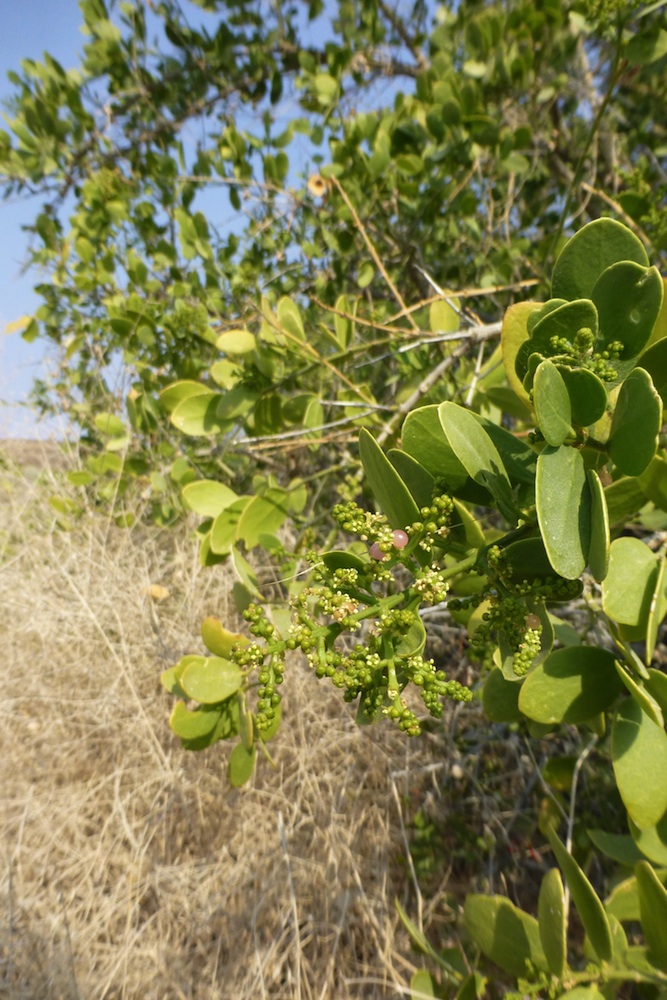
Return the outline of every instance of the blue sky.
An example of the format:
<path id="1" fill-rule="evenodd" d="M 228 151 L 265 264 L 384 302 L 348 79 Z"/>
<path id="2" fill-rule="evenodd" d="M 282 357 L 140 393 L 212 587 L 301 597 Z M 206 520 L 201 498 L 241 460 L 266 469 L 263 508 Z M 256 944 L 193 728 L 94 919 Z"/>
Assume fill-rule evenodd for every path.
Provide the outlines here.
<path id="1" fill-rule="evenodd" d="M 34 416 L 18 404 L 27 398 L 33 379 L 42 374 L 44 349 L 41 344 L 26 345 L 18 333 L 5 334 L 5 326 L 37 307 L 37 301 L 31 286 L 38 280 L 36 275 L 22 275 L 21 270 L 26 257 L 27 237 L 20 227 L 32 219 L 37 201 L 0 201 L 0 436 L 42 437 L 58 431 L 54 425 L 38 425 Z M 0 0 L 0 100 L 4 101 L 12 92 L 12 84 L 6 79 L 9 70 L 19 70 L 22 58 L 41 59 L 44 51 L 49 51 L 66 69 L 75 66 L 85 40 L 79 29 L 82 20 L 76 0 Z M 7 129 L 3 119 L 0 128 Z"/>

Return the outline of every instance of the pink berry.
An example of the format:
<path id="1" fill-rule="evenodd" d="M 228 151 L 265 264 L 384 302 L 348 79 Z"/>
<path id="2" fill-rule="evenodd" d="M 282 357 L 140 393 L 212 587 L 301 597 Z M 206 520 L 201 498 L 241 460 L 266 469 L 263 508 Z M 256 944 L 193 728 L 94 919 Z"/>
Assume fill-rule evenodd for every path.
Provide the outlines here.
<path id="1" fill-rule="evenodd" d="M 393 543 L 395 548 L 401 550 L 406 547 L 409 541 L 408 535 L 402 530 L 398 529 L 393 531 Z"/>
<path id="2" fill-rule="evenodd" d="M 369 551 L 370 558 L 378 561 L 382 561 L 386 558 L 386 554 L 381 550 L 379 545 L 376 541 L 371 547 Z"/>

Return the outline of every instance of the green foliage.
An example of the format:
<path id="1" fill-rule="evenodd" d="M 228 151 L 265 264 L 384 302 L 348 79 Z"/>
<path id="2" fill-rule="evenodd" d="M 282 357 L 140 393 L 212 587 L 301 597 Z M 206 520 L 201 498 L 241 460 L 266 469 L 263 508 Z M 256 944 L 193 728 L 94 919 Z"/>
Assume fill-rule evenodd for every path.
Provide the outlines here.
<path id="1" fill-rule="evenodd" d="M 24 63 L 0 152 L 6 193 L 39 192 L 44 200 L 32 227 L 32 262 L 43 269 L 42 303 L 25 334 L 49 339 L 58 349 L 59 373 L 52 391 L 37 391 L 44 410 L 62 404 L 90 447 L 88 466 L 73 479 L 125 524 L 135 483 L 148 499 L 148 517 L 167 524 L 187 510 L 198 514 L 201 564 L 230 560 L 250 639 L 211 617 L 201 627 L 206 654 L 185 656 L 161 678 L 175 702 L 169 725 L 189 751 L 231 740 L 227 777 L 234 788 L 247 784 L 282 724 L 282 686 L 295 650 L 354 707 L 359 725 L 387 719 L 411 737 L 442 716 L 445 699 L 466 703 L 478 695 L 490 720 L 541 736 L 579 725 L 609 758 L 627 820 L 627 835 L 599 829 L 590 839 L 600 853 L 635 870 L 604 902 L 572 848 L 574 788 L 565 846 L 547 814 L 540 827 L 559 865 L 544 876 L 535 917 L 499 895 L 470 893 L 463 908 L 464 956 L 449 962 L 401 909 L 401 920 L 438 972 L 413 977 L 412 995 L 478 997 L 485 991 L 487 960 L 523 995 L 607 997 L 628 982 L 666 991 L 665 892 L 657 865 L 667 865 L 667 685 L 657 654 L 667 604 L 664 406 L 667 381 L 665 282 L 649 260 L 666 248 L 664 137 L 655 112 L 666 99 L 664 5 L 462 1 L 455 11 L 418 4 L 404 22 L 383 3 L 338 4 L 327 44 L 315 45 L 319 5 L 257 17 L 243 4 L 206 0 L 200 20 L 164 0 L 148 26 L 144 4 L 130 0 L 113 13 L 99 0 L 81 0 L 88 41 L 80 70 L 66 72 L 51 59 Z M 427 621 L 436 609 L 462 626 L 473 666 L 465 685 L 429 656 Z M 392 103 L 356 113 L 368 88 L 389 78 Z M 256 566 L 267 555 L 281 565 L 270 601 Z M 587 937 L 579 948 L 568 933 L 568 893 Z M 215 188 L 242 222 L 209 201 Z M 514 301 L 523 281 L 540 301 Z M 282 533 L 287 524 L 296 551 L 287 553 Z M 300 110 L 285 128 L 285 101 Z M 632 227 L 599 215 L 610 208 Z"/>
<path id="2" fill-rule="evenodd" d="M 448 335 L 458 332 L 468 299 L 432 301 L 432 288 L 479 289 L 474 314 L 493 318 L 510 303 L 526 274 L 541 291 L 571 219 L 598 220 L 558 258 L 553 295 L 564 300 L 600 298 L 616 320 L 634 322 L 633 353 L 652 324 L 660 278 L 651 271 L 652 298 L 640 292 L 651 253 L 665 249 L 663 137 L 653 110 L 665 105 L 665 32 L 660 4 L 488 2 L 465 0 L 453 9 L 418 3 L 406 18 L 378 2 L 272 7 L 260 19 L 251 8 L 224 0 L 182 5 L 170 0 L 151 6 L 130 0 L 119 5 L 81 2 L 86 42 L 79 67 L 66 70 L 50 57 L 21 64 L 0 142 L 0 171 L 6 196 L 38 195 L 29 256 L 40 272 L 40 306 L 23 334 L 52 344 L 57 363 L 55 382 L 35 388 L 43 410 L 64 409 L 90 452 L 84 490 L 123 521 L 138 491 L 148 517 L 167 524 L 181 514 L 180 487 L 193 478 L 222 478 L 240 495 L 251 494 L 277 458 L 281 488 L 336 467 L 339 446 L 348 447 L 362 426 L 394 443 L 400 417 L 417 403 L 439 403 L 464 387 L 473 370 L 465 359 L 449 364 L 447 392 L 429 382 L 431 369 L 449 361 Z M 559 358 L 554 360 L 571 396 L 574 428 L 595 422 L 604 387 L 580 376 L 578 389 Z M 596 228 L 610 188 L 635 230 Z M 478 386 L 488 402 L 512 399 L 490 374 Z M 660 359 L 646 358 L 646 368 L 661 393 Z M 612 367 L 597 355 L 607 344 L 596 346 L 587 371 Z M 621 268 L 597 289 L 593 286 L 611 261 Z M 321 489 L 333 503 L 335 478 L 322 475 Z M 645 304 L 635 324 L 635 290 Z M 613 346 L 616 326 L 602 323 Z M 424 304 L 407 315 L 405 302 Z M 314 520 L 308 505 L 300 522 Z"/>
<path id="3" fill-rule="evenodd" d="M 472 944 L 525 990 L 549 989 L 552 995 L 594 994 L 604 983 L 643 982 L 665 985 L 663 935 L 654 912 L 664 909 L 663 890 L 650 865 L 667 859 L 667 735 L 665 728 L 667 689 L 664 672 L 649 667 L 667 606 L 663 529 L 667 522 L 660 472 L 644 475 L 653 462 L 663 462 L 657 396 L 631 329 L 613 348 L 626 367 L 592 376 L 590 366 L 609 362 L 608 314 L 601 299 L 573 300 L 571 310 L 558 299 L 512 314 L 511 333 L 503 336 L 506 369 L 518 371 L 523 346 L 529 373 L 535 345 L 541 352 L 531 380 L 522 382 L 529 406 L 530 444 L 521 439 L 521 422 L 514 417 L 513 432 L 452 401 L 418 407 L 405 418 L 401 443 L 387 456 L 367 428 L 360 431 L 359 451 L 366 478 L 382 513 L 373 513 L 348 500 L 331 511 L 341 531 L 359 538 L 346 548 L 309 553 L 310 577 L 291 597 L 292 623 L 279 631 L 267 612 L 254 603 L 244 612 L 255 641 L 240 640 L 209 619 L 202 634 L 214 657 L 186 657 L 171 675 L 174 694 L 200 701 L 195 712 L 173 714 L 172 727 L 187 747 L 222 732 L 217 719 L 196 715 L 239 699 L 238 723 L 224 732 L 240 739 L 230 757 L 229 778 L 237 786 L 250 779 L 255 761 L 256 736 L 276 732 L 287 651 L 301 649 L 318 678 L 328 678 L 356 708 L 359 725 L 387 717 L 409 736 L 422 731 L 415 694 L 432 717 L 441 716 L 443 697 L 468 702 L 474 694 L 425 656 L 428 606 L 443 607 L 467 625 L 471 654 L 484 661 L 490 648 L 492 668 L 483 682 L 483 707 L 492 721 L 534 727 L 585 726 L 606 742 L 619 795 L 627 812 L 629 836 L 620 839 L 598 830 L 593 840 L 604 853 L 636 864 L 637 899 L 646 945 L 629 945 L 615 906 L 607 908 L 549 821 L 543 827 L 586 933 L 588 966 L 570 965 L 566 900 L 557 868 L 544 876 L 536 920 L 503 897 L 473 894 L 466 898 L 462 921 Z M 238 501 L 202 481 L 184 487 L 189 505 L 219 519 L 238 509 L 236 541 L 256 541 L 251 530 L 238 530 L 255 499 Z M 616 273 L 620 262 L 609 256 L 608 245 L 628 249 L 616 222 L 595 222 L 595 246 L 605 246 L 604 259 L 588 270 L 588 286 L 603 288 L 596 267 Z M 442 979 L 462 996 L 478 987 L 438 956 L 403 910 L 400 916 L 416 943 L 437 961 Z M 633 518 L 639 537 L 613 536 L 606 498 L 627 481 L 622 520 Z M 576 404 L 580 374 L 605 395 L 604 407 Z M 572 609 L 585 603 L 602 642 L 570 624 Z M 585 230 L 563 250 L 575 275 L 579 253 L 592 254 Z M 438 984 L 425 974 L 411 984 L 440 996 Z M 638 298 L 632 299 L 639 314 L 658 317 L 660 310 Z M 643 287 L 649 303 L 656 292 L 650 274 Z M 640 392 L 641 419 L 626 395 Z M 644 641 L 646 665 L 630 644 Z M 589 412 L 592 421 L 584 426 L 573 415 Z M 642 347 L 652 338 L 653 329 L 642 333 Z"/>

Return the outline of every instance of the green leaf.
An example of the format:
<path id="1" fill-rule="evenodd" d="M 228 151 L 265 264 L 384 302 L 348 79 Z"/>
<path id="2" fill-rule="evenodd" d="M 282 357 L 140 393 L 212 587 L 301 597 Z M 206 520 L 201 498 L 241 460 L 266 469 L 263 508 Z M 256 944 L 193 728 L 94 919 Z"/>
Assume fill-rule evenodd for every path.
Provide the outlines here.
<path id="1" fill-rule="evenodd" d="M 621 386 L 614 412 L 607 446 L 609 454 L 619 470 L 625 475 L 638 476 L 649 466 L 657 451 L 659 433 L 662 421 L 662 405 L 661 400 L 654 387 L 649 373 L 640 368 L 635 368 L 630 373 Z"/>
<path id="2" fill-rule="evenodd" d="M 182 495 L 184 502 L 188 508 L 203 517 L 215 517 L 223 510 L 236 500 L 237 496 L 233 491 L 223 484 L 213 480 L 199 480 L 185 486 L 182 491 Z"/>
<path id="3" fill-rule="evenodd" d="M 190 380 L 183 380 L 172 384 L 162 391 L 159 396 L 160 404 L 165 411 L 170 414 L 176 409 L 179 404 L 193 396 L 209 394 L 211 390 L 201 383 Z"/>
<path id="4" fill-rule="evenodd" d="M 435 479 L 418 461 L 406 452 L 396 449 L 390 449 L 387 456 L 392 465 L 408 488 L 418 507 L 430 506 L 433 495 Z"/>
<path id="5" fill-rule="evenodd" d="M 373 493 L 381 509 L 385 514 L 393 528 L 404 528 L 421 519 L 420 512 L 408 488 L 372 436 L 366 429 L 362 427 L 359 437 L 359 445 L 360 455 L 366 477 Z"/>
<path id="6" fill-rule="evenodd" d="M 417 614 L 414 621 L 405 634 L 401 636 L 395 647 L 395 653 L 398 658 L 405 659 L 422 653 L 426 644 L 427 634 L 423 623 L 421 617 Z"/>
<path id="7" fill-rule="evenodd" d="M 518 540 L 505 547 L 503 551 L 510 567 L 510 578 L 513 583 L 520 584 L 525 580 L 531 582 L 537 579 L 543 579 L 555 576 L 543 541 L 541 537 Z"/>
<path id="8" fill-rule="evenodd" d="M 400 903 L 396 898 L 395 905 L 400 920 L 407 931 L 412 941 L 417 948 L 427 955 L 454 980 L 460 980 L 461 976 L 439 953 L 431 944 L 423 933 L 408 915 Z"/>
<path id="9" fill-rule="evenodd" d="M 262 598 L 257 579 L 254 570 L 235 545 L 231 550 L 231 557 L 233 566 L 239 581 L 244 589 L 246 599 L 243 607 L 245 608 L 253 598 Z"/>
<path id="10" fill-rule="evenodd" d="M 248 354 L 254 350 L 256 346 L 256 338 L 251 332 L 245 329 L 239 329 L 237 330 L 230 330 L 223 333 L 216 339 L 216 347 L 227 356 L 238 356 Z"/>
<path id="11" fill-rule="evenodd" d="M 622 537 L 614 540 L 610 548 L 609 570 L 602 586 L 602 599 L 604 612 L 615 621 L 628 625 L 640 627 L 644 633 L 647 628 L 652 598 L 655 592 L 658 574 L 658 565 L 655 555 L 648 546 L 635 537 Z"/>
<path id="12" fill-rule="evenodd" d="M 641 356 L 639 364 L 651 377 L 654 387 L 660 396 L 662 401 L 663 407 L 667 407 L 667 336 L 650 346 Z"/>
<path id="13" fill-rule="evenodd" d="M 422 998 L 437 996 L 432 978 L 427 970 L 419 970 L 412 975 L 410 983 L 410 995 L 413 1000 L 422 1000 Z"/>
<path id="14" fill-rule="evenodd" d="M 528 317 L 540 307 L 534 302 L 522 302 L 511 305 L 507 310 L 502 322 L 501 339 L 503 362 L 509 384 L 519 398 L 528 408 L 532 408 L 531 400 L 516 372 L 516 359 L 520 348 L 528 340 Z"/>
<path id="15" fill-rule="evenodd" d="M 516 522 L 518 514 L 512 499 L 510 479 L 496 447 L 488 434 L 471 412 L 452 402 L 443 402 L 438 409 L 439 418 L 446 437 L 456 456 L 466 470 L 471 479 L 491 492 L 497 501 L 501 512 L 512 524 Z"/>
<path id="16" fill-rule="evenodd" d="M 445 435 L 439 418 L 437 405 L 432 405 L 419 408 L 409 413 L 402 427 L 402 448 L 417 461 L 434 477 L 443 478 L 450 489 L 455 490 L 464 484 L 469 477 L 464 467 L 454 453 Z"/>
<path id="17" fill-rule="evenodd" d="M 524 717 L 519 707 L 519 696 L 521 685 L 505 678 L 502 671 L 495 666 L 488 675 L 484 685 L 482 700 L 485 713 L 491 721 L 509 723 L 518 722 Z"/>
<path id="18" fill-rule="evenodd" d="M 218 413 L 218 407 L 222 397 L 217 393 L 209 391 L 190 396 L 177 405 L 170 415 L 172 423 L 183 433 L 190 436 L 209 436 L 223 433 L 230 428 L 230 422 L 220 417 Z"/>
<path id="19" fill-rule="evenodd" d="M 269 488 L 264 494 L 253 497 L 241 512 L 236 531 L 236 539 L 244 541 L 248 550 L 260 544 L 262 535 L 270 534 L 279 528 L 287 518 L 289 511 L 289 496 L 287 492 L 278 488 Z"/>
<path id="20" fill-rule="evenodd" d="M 642 854 L 633 840 L 630 836 L 609 833 L 601 830 L 589 829 L 587 833 L 595 847 L 606 856 L 619 863 L 630 867 L 643 858 Z"/>
<path id="21" fill-rule="evenodd" d="M 596 283 L 603 272 L 612 265 L 620 261 L 632 261 L 645 267 L 649 265 L 647 254 L 641 242 L 627 227 L 609 218 L 601 218 L 586 225 L 567 242 L 556 261 L 552 278 L 552 296 L 571 300 L 579 298 L 590 298 Z"/>
<path id="22" fill-rule="evenodd" d="M 621 705 L 613 724 L 611 741 L 612 761 L 618 790 L 630 817 L 640 830 L 654 826 L 660 821 L 667 810 L 667 733 L 648 717 L 634 698 L 630 698 Z"/>
<path id="23" fill-rule="evenodd" d="M 213 704 L 223 701 L 239 690 L 243 681 L 243 673 L 235 663 L 221 657 L 205 657 L 192 657 L 180 678 L 180 685 L 189 697 L 201 704 Z"/>
<path id="24" fill-rule="evenodd" d="M 375 274 L 375 270 L 373 265 L 370 261 L 366 260 L 361 265 L 359 269 L 357 281 L 358 285 L 361 289 L 368 287 L 372 281 Z"/>
<path id="25" fill-rule="evenodd" d="M 246 784 L 252 776 L 255 764 L 257 749 L 255 744 L 251 749 L 247 750 L 242 743 L 238 743 L 231 752 L 228 763 L 228 777 L 232 787 L 239 788 Z"/>
<path id="26" fill-rule="evenodd" d="M 111 437 L 124 437 L 127 433 L 127 428 L 123 422 L 117 415 L 110 413 L 99 413 L 94 418 L 94 423 L 96 427 L 103 435 Z"/>
<path id="27" fill-rule="evenodd" d="M 334 324 L 336 338 L 342 350 L 347 350 L 352 338 L 353 330 L 353 322 L 345 316 L 338 314 L 343 313 L 350 315 L 354 313 L 346 296 L 341 294 L 335 303 Z"/>
<path id="28" fill-rule="evenodd" d="M 478 521 L 470 512 L 464 504 L 457 500 L 453 499 L 455 514 L 451 526 L 451 530 L 454 537 L 458 540 L 462 533 L 462 542 L 471 548 L 479 549 L 486 544 L 486 539 Z"/>
<path id="29" fill-rule="evenodd" d="M 543 876 L 538 899 L 538 920 L 540 937 L 550 971 L 561 980 L 566 967 L 567 947 L 567 918 L 562 880 L 558 868 L 552 868 Z"/>
<path id="30" fill-rule="evenodd" d="M 622 690 L 622 684 L 616 672 L 614 655 L 600 647 L 570 646 L 553 652 L 526 677 L 519 696 L 519 708 L 529 718 L 544 724 L 565 723 L 583 723 L 610 707 Z"/>
<path id="31" fill-rule="evenodd" d="M 221 715 L 221 709 L 219 705 L 214 707 L 202 706 L 192 711 L 188 709 L 182 701 L 178 701 L 172 711 L 169 723 L 171 729 L 180 738 L 188 740 L 197 739 L 210 733 L 216 727 Z"/>
<path id="32" fill-rule="evenodd" d="M 605 495 L 609 517 L 610 525 L 615 525 L 625 521 L 630 515 L 635 513 L 645 505 L 647 498 L 642 491 L 639 485 L 639 480 L 635 477 L 622 477 L 605 488 Z"/>
<path id="33" fill-rule="evenodd" d="M 667 865 L 667 812 L 655 825 L 640 829 L 629 817 L 628 824 L 633 839 L 637 847 L 645 857 L 660 865 Z M 664 878 L 667 878 L 667 871 L 664 871 Z"/>
<path id="34" fill-rule="evenodd" d="M 572 423 L 578 427 L 586 427 L 595 423 L 604 415 L 608 401 L 607 393 L 604 383 L 591 371 L 581 368 L 571 368 L 565 365 L 557 365 L 558 369 L 566 385 L 571 405 Z"/>
<path id="35" fill-rule="evenodd" d="M 575 906 L 595 953 L 601 961 L 611 961 L 613 954 L 611 930 L 608 918 L 603 905 L 589 881 L 575 860 L 559 839 L 553 827 L 549 826 L 546 831 L 547 837 L 567 881 Z"/>
<path id="36" fill-rule="evenodd" d="M 279 300 L 277 311 L 277 316 L 280 326 L 295 339 L 302 342 L 306 340 L 304 327 L 300 311 L 297 305 L 289 298 L 285 296 Z"/>
<path id="37" fill-rule="evenodd" d="M 533 485 L 535 480 L 537 455 L 533 449 L 499 424 L 487 419 L 476 413 L 470 411 L 486 432 L 495 446 L 501 458 L 510 480 L 513 485 L 522 484 Z"/>
<path id="38" fill-rule="evenodd" d="M 538 520 L 545 546 L 554 571 L 567 579 L 575 579 L 579 577 L 587 564 L 591 537 L 591 499 L 582 455 L 578 450 L 564 445 L 558 448 L 547 446 L 537 459 L 536 498 Z"/>
<path id="39" fill-rule="evenodd" d="M 572 417 L 570 399 L 566 384 L 556 365 L 545 359 L 538 367 L 535 373 L 533 388 L 533 400 L 538 426 L 548 444 L 557 447 L 563 444 L 567 438 L 573 435 L 571 424 Z"/>
<path id="40" fill-rule="evenodd" d="M 597 307 L 600 326 L 600 340 L 596 346 L 598 350 L 605 349 L 613 341 L 621 342 L 624 346 L 620 355 L 621 359 L 637 358 L 647 344 L 661 309 L 663 294 L 663 281 L 656 267 L 647 268 L 629 260 L 623 260 L 607 268 L 600 276 L 591 294 L 592 299 Z"/>
<path id="41" fill-rule="evenodd" d="M 464 906 L 464 922 L 466 929 L 481 952 L 494 963 L 512 975 L 521 976 L 527 972 L 525 963 L 529 962 L 544 970 L 547 964 L 543 950 L 537 921 L 504 897 L 470 894 L 466 898 Z"/>
<path id="42" fill-rule="evenodd" d="M 322 560 L 329 570 L 334 571 L 338 569 L 354 569 L 361 574 L 365 574 L 368 570 L 368 563 L 352 552 L 340 550 L 332 550 L 322 554 Z"/>
<path id="43" fill-rule="evenodd" d="M 239 497 L 220 512 L 216 517 L 213 523 L 210 534 L 210 548 L 215 555 L 228 555 L 237 537 L 238 526 L 245 510 L 254 498 L 246 497 Z"/>
<path id="44" fill-rule="evenodd" d="M 543 314 L 532 330 L 528 347 L 531 353 L 536 352 L 542 354 L 552 355 L 561 351 L 554 352 L 551 341 L 555 337 L 572 343 L 578 331 L 583 328 L 591 329 L 595 336 L 598 330 L 598 316 L 594 303 L 588 298 L 579 298 L 573 301 L 569 301 Z"/>
<path id="45" fill-rule="evenodd" d="M 667 511 L 667 461 L 657 454 L 642 474 L 637 479 L 642 492 L 646 498 L 663 511 Z"/>
<path id="46" fill-rule="evenodd" d="M 586 476 L 591 498 L 591 534 L 588 561 L 591 572 L 596 581 L 601 582 L 605 579 L 608 572 L 610 553 L 610 530 L 607 506 L 604 489 L 597 473 L 593 468 L 586 471 Z"/>
<path id="47" fill-rule="evenodd" d="M 636 864 L 635 873 L 637 879 L 642 929 L 648 945 L 650 959 L 661 969 L 667 972 L 667 892 L 657 877 L 651 866 L 645 860 Z"/>
<path id="48" fill-rule="evenodd" d="M 643 679 L 634 676 L 625 664 L 616 661 L 616 669 L 625 687 L 649 718 L 660 728 L 664 728 L 664 719 L 661 707 L 645 686 Z"/>

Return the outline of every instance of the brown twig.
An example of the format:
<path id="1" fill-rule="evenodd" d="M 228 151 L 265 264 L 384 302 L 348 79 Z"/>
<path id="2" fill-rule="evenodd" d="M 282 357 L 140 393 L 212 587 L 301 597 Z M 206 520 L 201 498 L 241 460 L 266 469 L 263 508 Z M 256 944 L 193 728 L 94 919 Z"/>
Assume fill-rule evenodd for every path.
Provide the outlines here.
<path id="1" fill-rule="evenodd" d="M 373 260 L 383 277 L 400 307 L 406 314 L 414 329 L 418 330 L 417 324 L 408 312 L 407 307 L 398 289 L 389 275 L 374 246 L 357 212 L 340 182 L 337 178 L 333 177 L 332 181 L 352 215 L 353 220 L 365 243 Z"/>

